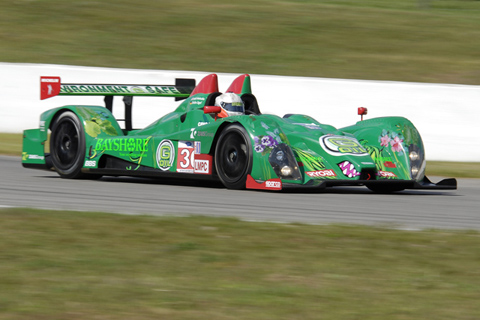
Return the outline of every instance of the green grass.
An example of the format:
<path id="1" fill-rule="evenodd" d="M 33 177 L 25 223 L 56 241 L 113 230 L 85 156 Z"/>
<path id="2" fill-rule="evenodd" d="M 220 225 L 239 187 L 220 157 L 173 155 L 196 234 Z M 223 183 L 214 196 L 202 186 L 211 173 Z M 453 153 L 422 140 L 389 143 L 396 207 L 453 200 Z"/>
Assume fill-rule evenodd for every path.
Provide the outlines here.
<path id="1" fill-rule="evenodd" d="M 480 234 L 475 231 L 420 231 L 414 232 L 358 226 L 319 226 L 292 224 L 252 223 L 224 218 L 127 216 L 101 213 L 53 212 L 19 209 L 2 209 L 0 229 L 0 319 L 248 319 L 449 319 L 480 319 L 480 276 L 478 269 L 480 250 Z"/>
<path id="2" fill-rule="evenodd" d="M 472 178 L 480 178 L 480 162 L 455 162 L 433 161 L 428 161 L 427 163 L 426 174 L 433 176 L 455 177 L 459 178 L 461 177 Z"/>
<path id="3" fill-rule="evenodd" d="M 106 0 L 102 1 L 22 0 L 18 1 L 3 1 L 0 15 L 0 61 L 42 63 L 148 69 L 194 70 L 220 72 L 271 74 L 323 77 L 480 84 L 480 1 L 474 0 L 323 0 L 285 1 L 271 0 L 255 1 L 249 0 L 233 3 L 215 0 L 194 1 L 184 0 L 146 1 Z"/>
<path id="4" fill-rule="evenodd" d="M 12 155 L 21 156 L 22 150 L 22 134 L 8 133 L 0 133 L 0 154 L 7 155 Z"/>

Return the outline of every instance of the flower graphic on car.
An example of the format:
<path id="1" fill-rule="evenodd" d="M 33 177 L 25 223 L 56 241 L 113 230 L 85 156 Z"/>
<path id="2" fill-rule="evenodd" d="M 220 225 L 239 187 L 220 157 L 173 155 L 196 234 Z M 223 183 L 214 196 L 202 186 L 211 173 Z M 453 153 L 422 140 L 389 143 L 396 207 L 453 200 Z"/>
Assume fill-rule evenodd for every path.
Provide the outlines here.
<path id="1" fill-rule="evenodd" d="M 391 132 L 383 129 L 382 133 L 379 138 L 380 146 L 385 147 L 383 148 L 391 146 L 390 147 L 393 152 L 398 152 L 400 156 L 401 155 L 403 154 L 404 148 L 404 139 L 401 133 Z"/>
<path id="2" fill-rule="evenodd" d="M 260 144 L 256 144 L 255 147 L 254 146 L 256 152 L 263 152 L 265 148 L 261 145 Z"/>
<path id="3" fill-rule="evenodd" d="M 401 139 L 397 136 L 392 140 L 390 141 L 391 147 L 392 145 L 392 150 L 397 152 L 401 152 L 403 150 L 403 146 L 402 145 L 403 139 Z"/>
<path id="4" fill-rule="evenodd" d="M 278 141 L 273 137 L 270 135 L 266 135 L 262 136 L 255 136 L 254 139 L 255 144 L 254 146 L 254 150 L 259 153 L 263 153 L 270 152 L 277 144 L 278 146 Z"/>
<path id="5" fill-rule="evenodd" d="M 271 136 L 267 135 L 267 136 L 262 137 L 261 142 L 261 144 L 268 147 L 272 146 L 276 144 L 276 140 L 274 140 Z"/>
<path id="6" fill-rule="evenodd" d="M 391 140 L 389 136 L 387 135 L 385 135 L 380 138 L 380 145 L 385 147 L 389 147 L 388 146 Z"/>

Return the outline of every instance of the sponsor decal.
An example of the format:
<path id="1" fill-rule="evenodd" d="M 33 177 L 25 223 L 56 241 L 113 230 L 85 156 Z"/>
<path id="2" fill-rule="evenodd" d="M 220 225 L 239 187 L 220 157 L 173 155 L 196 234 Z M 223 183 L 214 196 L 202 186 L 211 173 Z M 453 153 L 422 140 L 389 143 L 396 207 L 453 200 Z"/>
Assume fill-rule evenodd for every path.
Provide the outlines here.
<path id="1" fill-rule="evenodd" d="M 143 139 L 135 138 L 123 138 L 101 138 L 97 140 L 95 147 L 95 151 L 107 151 L 130 152 L 143 152 L 147 151 L 148 147 L 148 142 L 150 138 Z"/>
<path id="2" fill-rule="evenodd" d="M 30 154 L 32 155 L 28 155 L 28 159 L 31 160 L 44 160 L 45 157 L 43 156 L 38 155 L 34 155 Z"/>
<path id="3" fill-rule="evenodd" d="M 201 137 L 214 137 L 214 133 L 213 132 L 201 131 L 196 131 L 196 136 Z"/>
<path id="4" fill-rule="evenodd" d="M 377 174 L 378 176 L 388 178 L 397 178 L 397 177 L 393 172 L 383 171 L 378 171 Z"/>
<path id="5" fill-rule="evenodd" d="M 177 167 L 177 172 L 190 173 L 194 173 L 195 155 L 193 142 L 189 141 L 178 141 L 178 151 L 177 158 L 178 156 Z"/>
<path id="6" fill-rule="evenodd" d="M 197 128 L 191 128 L 190 131 L 191 129 L 190 139 L 194 139 L 196 136 L 201 137 L 214 137 L 214 133 L 213 132 L 203 131 L 197 131 Z M 199 122 L 198 125 L 200 126 L 208 124 L 208 122 Z"/>
<path id="7" fill-rule="evenodd" d="M 41 77 L 40 81 L 41 83 L 41 90 L 40 94 L 41 100 L 43 100 L 56 95 L 60 92 L 60 77 Z"/>
<path id="8" fill-rule="evenodd" d="M 204 174 L 211 174 L 212 156 L 207 154 L 201 154 L 201 142 L 197 141 L 178 141 L 177 164 L 177 172 L 187 173 Z"/>
<path id="9" fill-rule="evenodd" d="M 201 143 L 200 141 L 196 141 L 194 142 L 195 154 L 200 154 L 201 152 Z"/>
<path id="10" fill-rule="evenodd" d="M 202 105 L 204 103 L 205 99 L 204 97 L 195 97 L 191 99 L 190 104 L 193 105 Z"/>
<path id="11" fill-rule="evenodd" d="M 212 156 L 207 154 L 195 154 L 195 168 L 194 172 L 197 174 L 211 174 L 212 170 L 211 171 L 212 163 Z"/>
<path id="12" fill-rule="evenodd" d="M 31 154 L 26 153 L 28 152 L 22 152 L 22 161 L 33 160 L 42 160 L 42 161 L 46 158 L 43 156 Z"/>
<path id="13" fill-rule="evenodd" d="M 377 159 L 382 162 L 391 162 L 392 160 L 392 158 L 390 157 L 378 156 Z"/>
<path id="14" fill-rule="evenodd" d="M 326 169 L 326 170 L 308 171 L 306 173 L 308 176 L 313 178 L 320 177 L 332 177 L 336 176 L 335 172 L 331 169 Z"/>
<path id="15" fill-rule="evenodd" d="M 137 94 L 154 95 L 158 94 L 165 95 L 171 95 L 182 94 L 175 86 L 143 86 L 121 85 L 76 85 L 62 84 L 61 86 L 60 93 L 66 94 L 70 93 L 79 95 L 84 94 L 92 95 L 91 94 L 101 95 L 122 94 Z"/>
<path id="16" fill-rule="evenodd" d="M 337 156 L 349 155 L 360 156 L 368 155 L 367 150 L 359 143 L 357 139 L 348 136 L 326 135 L 319 138 L 319 142 L 325 151 L 332 155 Z"/>
<path id="17" fill-rule="evenodd" d="M 269 181 L 265 181 L 265 187 L 271 189 L 281 189 L 281 181 L 273 181 L 267 180 Z"/>
<path id="18" fill-rule="evenodd" d="M 92 160 L 86 160 L 84 166 L 87 167 L 96 167 L 97 163 L 96 161 Z"/>
<path id="19" fill-rule="evenodd" d="M 282 188 L 282 183 L 280 179 L 271 179 L 266 181 L 260 182 L 258 182 L 250 175 L 247 176 L 246 187 L 247 189 L 251 189 L 270 190 L 281 190 Z"/>
<path id="20" fill-rule="evenodd" d="M 61 80 L 57 77 L 41 77 L 41 82 L 44 83 L 59 83 L 60 81 Z"/>
<path id="21" fill-rule="evenodd" d="M 169 170 L 171 166 L 172 166 L 175 159 L 175 148 L 173 144 L 170 140 L 165 140 L 161 141 L 157 148 L 156 157 L 157 164 L 160 170 L 166 171 Z"/>
<path id="22" fill-rule="evenodd" d="M 39 123 L 40 131 L 45 131 L 45 121 L 40 121 Z"/>

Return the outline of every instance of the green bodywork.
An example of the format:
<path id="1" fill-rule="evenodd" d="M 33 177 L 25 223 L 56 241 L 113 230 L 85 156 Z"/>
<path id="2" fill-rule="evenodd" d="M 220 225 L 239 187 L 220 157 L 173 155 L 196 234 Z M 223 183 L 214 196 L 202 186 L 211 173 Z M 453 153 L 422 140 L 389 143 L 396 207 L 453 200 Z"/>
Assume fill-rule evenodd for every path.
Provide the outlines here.
<path id="1" fill-rule="evenodd" d="M 250 138 L 253 161 L 251 176 L 259 182 L 280 178 L 284 184 L 315 186 L 326 180 L 353 182 L 359 180 L 410 180 L 421 181 L 424 177 L 425 165 L 423 144 L 419 133 L 409 120 L 399 117 L 378 118 L 361 121 L 352 126 L 340 129 L 321 123 L 306 115 L 295 114 L 284 117 L 264 114 L 234 116 L 216 119 L 213 114 L 205 114 L 203 109 L 209 93 L 198 93 L 182 101 L 175 111 L 167 114 L 143 129 L 127 131 L 122 130 L 111 112 L 102 106 L 89 106 L 69 105 L 46 111 L 40 117 L 40 128 L 24 131 L 22 160 L 24 164 L 47 166 L 45 146 L 48 139 L 48 131 L 57 116 L 68 109 L 77 115 L 84 128 L 86 146 L 83 170 L 88 173 L 97 169 L 102 162 L 102 157 L 107 156 L 125 161 L 125 171 L 135 171 L 141 168 L 149 168 L 166 173 L 199 174 L 206 173 L 215 179 L 214 155 L 218 136 L 229 124 L 237 123 L 244 127 Z M 294 155 L 301 179 L 289 180 L 278 176 L 269 160 L 272 150 L 279 144 L 287 145 Z M 195 167 L 198 153 L 205 156 L 212 168 L 203 171 Z M 249 78 L 242 87 L 242 94 L 251 94 Z"/>

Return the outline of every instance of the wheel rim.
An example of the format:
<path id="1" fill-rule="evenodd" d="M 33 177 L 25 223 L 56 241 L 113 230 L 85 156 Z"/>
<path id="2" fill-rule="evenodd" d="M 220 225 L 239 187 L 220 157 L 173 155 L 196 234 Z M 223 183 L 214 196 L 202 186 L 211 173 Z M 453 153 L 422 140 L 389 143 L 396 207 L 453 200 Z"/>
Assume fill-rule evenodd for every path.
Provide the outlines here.
<path id="1" fill-rule="evenodd" d="M 229 182 L 234 182 L 238 181 L 242 179 L 247 169 L 248 159 L 247 146 L 242 136 L 237 133 L 232 132 L 227 135 L 222 143 L 221 151 L 219 160 L 221 169 L 225 180 Z"/>
<path id="2" fill-rule="evenodd" d="M 79 144 L 79 134 L 77 129 L 74 123 L 69 120 L 65 120 L 58 124 L 57 129 L 53 138 L 54 152 L 59 164 L 62 168 L 68 168 L 75 164 L 78 152 Z"/>

